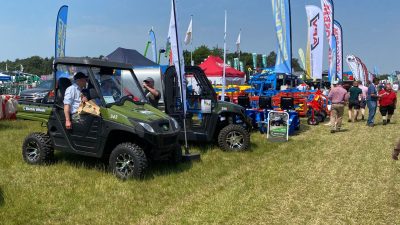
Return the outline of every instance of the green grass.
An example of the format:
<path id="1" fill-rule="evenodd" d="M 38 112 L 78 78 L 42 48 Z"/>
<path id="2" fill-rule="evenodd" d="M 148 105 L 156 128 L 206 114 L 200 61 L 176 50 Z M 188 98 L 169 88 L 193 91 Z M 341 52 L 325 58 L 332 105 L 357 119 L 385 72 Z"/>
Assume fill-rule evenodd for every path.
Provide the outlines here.
<path id="1" fill-rule="evenodd" d="M 400 162 L 393 161 L 389 156 L 396 142 L 400 137 L 400 116 L 396 115 L 393 124 L 369 128 L 362 122 L 351 124 L 344 122 L 345 132 L 330 134 L 329 127 L 321 125 L 312 127 L 304 125 L 298 135 L 291 137 L 289 143 L 269 143 L 262 134 L 252 133 L 252 152 L 232 153 L 222 152 L 213 146 L 193 147 L 192 150 L 201 152 L 202 161 L 191 164 L 182 164 L 176 167 L 161 165 L 152 166 L 143 181 L 131 180 L 122 182 L 106 171 L 103 164 L 96 160 L 57 152 L 57 162 L 49 166 L 32 166 L 22 162 L 21 147 L 24 137 L 31 132 L 43 130 L 39 123 L 26 121 L 0 121 L 0 224 L 339 224 L 395 224 L 400 222 Z M 377 116 L 376 120 L 380 123 L 381 117 Z"/>

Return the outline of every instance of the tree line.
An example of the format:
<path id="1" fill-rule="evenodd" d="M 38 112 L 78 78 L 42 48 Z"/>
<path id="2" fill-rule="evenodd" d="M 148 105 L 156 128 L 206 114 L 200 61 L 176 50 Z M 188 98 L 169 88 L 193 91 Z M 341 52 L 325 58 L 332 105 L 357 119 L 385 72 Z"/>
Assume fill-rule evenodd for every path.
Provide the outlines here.
<path id="1" fill-rule="evenodd" d="M 193 52 L 192 56 L 194 63 L 194 65 L 198 65 L 202 63 L 209 55 L 218 56 L 223 59 L 223 49 L 218 47 L 210 48 L 205 45 L 203 45 L 196 48 Z M 249 68 L 253 69 L 253 58 L 252 53 L 246 52 L 240 52 L 240 61 L 242 61 L 246 71 Z M 267 56 L 267 67 L 274 67 L 276 59 L 276 54 L 273 50 Z M 304 71 L 301 67 L 297 58 L 292 58 L 292 66 L 295 71 Z M 188 50 L 184 50 L 184 57 L 186 65 L 190 65 L 190 53 Z M 226 58 L 232 62 L 233 62 L 233 59 L 238 57 L 239 53 L 236 52 L 232 53 L 227 53 Z M 262 67 L 262 55 L 257 53 L 257 67 Z"/>
<path id="2" fill-rule="evenodd" d="M 28 58 L 22 59 L 17 59 L 13 61 L 8 60 L 0 62 L 0 71 L 19 71 L 23 68 L 23 72 L 38 75 L 47 75 L 52 73 L 52 64 L 54 60 L 54 57 L 47 57 L 43 58 L 39 56 L 33 56 Z M 218 56 L 223 58 L 223 50 L 217 47 L 211 48 L 204 45 L 196 48 L 193 52 L 193 60 L 195 65 L 201 64 L 209 55 Z M 252 53 L 244 52 L 240 52 L 240 60 L 243 62 L 246 72 L 248 68 L 253 68 L 253 64 Z M 274 67 L 276 58 L 276 53 L 272 51 L 267 57 L 267 67 Z M 292 60 L 292 65 L 295 71 L 303 71 L 299 64 L 298 59 L 294 58 Z M 190 52 L 186 50 L 184 52 L 185 64 L 190 66 Z M 230 60 L 233 64 L 233 58 L 238 57 L 238 53 L 227 53 L 227 60 Z M 259 68 L 262 64 L 262 55 L 258 54 L 257 57 L 257 64 Z M 100 56 L 94 58 L 104 58 Z"/>

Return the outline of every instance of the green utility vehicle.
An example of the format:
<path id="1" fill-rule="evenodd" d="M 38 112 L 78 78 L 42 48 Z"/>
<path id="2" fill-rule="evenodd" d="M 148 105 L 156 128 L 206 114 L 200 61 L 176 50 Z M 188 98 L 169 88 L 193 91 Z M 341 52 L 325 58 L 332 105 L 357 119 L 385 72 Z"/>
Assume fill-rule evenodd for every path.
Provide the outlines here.
<path id="1" fill-rule="evenodd" d="M 182 156 L 181 148 L 178 142 L 180 127 L 176 120 L 148 104 L 137 79 L 130 65 L 94 59 L 66 57 L 56 59 L 54 63 L 54 90 L 50 92 L 48 98 L 54 98 L 51 104 L 36 103 L 19 101 L 17 118 L 39 121 L 47 125 L 47 133 L 32 133 L 24 140 L 22 152 L 24 160 L 30 164 L 44 164 L 52 160 L 54 153 L 54 149 L 58 150 L 92 157 L 108 159 L 110 170 L 120 179 L 141 178 L 150 160 L 170 160 L 174 162 L 179 162 Z M 65 124 L 64 105 L 63 101 L 66 89 L 70 86 L 73 75 L 78 72 L 82 72 L 88 76 L 87 88 L 83 92 L 100 107 L 100 117 L 89 113 L 72 115 L 72 129 L 66 129 Z"/>
<path id="2" fill-rule="evenodd" d="M 225 151 L 243 151 L 248 149 L 250 145 L 250 135 L 251 123 L 245 113 L 245 108 L 239 105 L 223 101 L 218 101 L 217 95 L 203 70 L 197 66 L 186 66 L 185 69 L 187 105 L 187 112 L 185 116 L 181 102 L 179 83 L 175 67 L 172 66 L 167 69 L 163 76 L 163 92 L 165 112 L 169 115 L 174 118 L 183 126 L 183 122 L 185 119 L 186 129 L 186 136 L 189 141 L 201 143 L 208 142 L 217 142 L 219 147 Z M 181 130 L 180 140 L 184 139 L 183 128 Z"/>

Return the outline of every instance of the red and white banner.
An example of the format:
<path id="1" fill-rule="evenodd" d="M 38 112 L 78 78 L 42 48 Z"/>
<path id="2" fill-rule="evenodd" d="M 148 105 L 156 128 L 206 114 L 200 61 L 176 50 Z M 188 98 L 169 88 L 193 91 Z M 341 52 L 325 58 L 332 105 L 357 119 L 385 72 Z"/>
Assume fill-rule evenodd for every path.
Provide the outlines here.
<path id="1" fill-rule="evenodd" d="M 341 80 L 342 80 L 343 74 L 343 35 L 342 28 L 340 24 L 340 23 L 335 20 L 334 23 L 334 35 L 336 39 L 336 71 L 337 77 Z"/>
<path id="2" fill-rule="evenodd" d="M 373 76 L 370 76 L 368 70 L 366 66 L 361 60 L 361 59 L 353 55 L 349 55 L 346 57 L 346 61 L 353 74 L 354 79 L 358 81 L 362 81 L 364 86 L 365 84 L 366 86 L 367 81 L 371 81 L 372 83 Z"/>
<path id="3" fill-rule="evenodd" d="M 323 41 L 324 29 L 323 16 L 322 11 L 319 7 L 312 5 L 306 5 L 306 9 L 308 21 L 308 40 L 310 52 L 311 76 L 312 78 L 317 79 L 322 79 L 323 53 Z"/>
<path id="4" fill-rule="evenodd" d="M 327 39 L 329 45 L 329 49 L 328 58 L 329 68 L 333 67 L 332 66 L 332 53 L 331 38 L 334 34 L 333 33 L 333 28 L 334 12 L 334 8 L 333 1 L 331 0 L 321 0 L 321 4 L 324 17 L 324 21 L 325 31 Z"/>

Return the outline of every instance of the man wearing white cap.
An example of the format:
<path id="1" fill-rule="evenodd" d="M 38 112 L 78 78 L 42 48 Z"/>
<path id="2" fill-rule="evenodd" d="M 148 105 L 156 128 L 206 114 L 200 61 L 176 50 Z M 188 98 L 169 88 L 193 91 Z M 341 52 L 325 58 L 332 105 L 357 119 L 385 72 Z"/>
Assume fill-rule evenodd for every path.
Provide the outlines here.
<path id="1" fill-rule="evenodd" d="M 158 103 L 161 97 L 161 93 L 154 87 L 154 81 L 151 77 L 147 77 L 143 82 L 144 93 L 146 97 L 149 102 L 153 107 L 158 108 Z"/>

